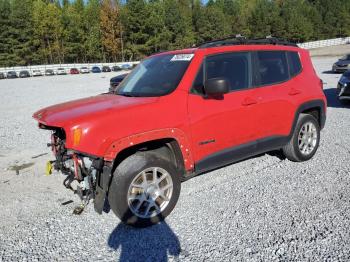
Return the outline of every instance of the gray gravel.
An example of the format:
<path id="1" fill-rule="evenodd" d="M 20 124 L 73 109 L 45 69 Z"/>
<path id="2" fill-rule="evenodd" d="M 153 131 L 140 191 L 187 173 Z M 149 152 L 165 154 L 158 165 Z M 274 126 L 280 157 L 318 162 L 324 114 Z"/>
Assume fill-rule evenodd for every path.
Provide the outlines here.
<path id="1" fill-rule="evenodd" d="M 325 129 L 321 133 L 320 149 L 312 160 L 304 163 L 295 163 L 267 154 L 238 163 L 194 178 L 182 184 L 182 192 L 177 206 L 166 222 L 146 229 L 135 229 L 122 225 L 112 213 L 100 215 L 96 214 L 91 204 L 80 216 L 72 215 L 72 208 L 78 203 L 77 198 L 62 187 L 63 176 L 57 174 L 47 177 L 43 175 L 44 162 L 52 157 L 45 146 L 49 133 L 38 130 L 30 115 L 41 107 L 70 99 L 92 95 L 107 90 L 109 78 L 114 74 L 104 74 L 80 76 L 61 76 L 0 81 L 0 261 L 79 261 L 83 260 L 158 261 L 174 260 L 187 261 L 291 261 L 350 261 L 350 107 L 344 108 L 334 99 L 336 83 L 340 75 L 323 73 L 331 68 L 335 58 L 315 58 L 313 61 L 320 76 L 326 83 L 326 93 L 329 97 L 328 117 Z M 61 204 L 70 200 L 75 202 L 67 205 Z"/>

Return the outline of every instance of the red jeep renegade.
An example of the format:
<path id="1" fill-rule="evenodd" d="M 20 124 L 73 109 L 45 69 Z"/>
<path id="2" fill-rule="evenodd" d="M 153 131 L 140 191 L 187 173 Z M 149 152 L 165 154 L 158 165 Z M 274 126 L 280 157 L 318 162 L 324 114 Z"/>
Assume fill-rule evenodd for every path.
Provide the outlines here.
<path id="1" fill-rule="evenodd" d="M 298 162 L 311 159 L 319 146 L 320 130 L 324 127 L 326 118 L 326 101 L 321 82 L 313 68 L 308 51 L 299 48 L 294 44 L 273 38 L 252 40 L 231 37 L 206 43 L 196 48 L 155 54 L 145 59 L 123 80 L 114 93 L 105 94 L 52 106 L 36 112 L 33 117 L 38 121 L 40 128 L 52 130 L 51 145 L 56 160 L 52 161 L 53 167 L 68 176 L 64 182 L 67 188 L 73 189 L 72 181 L 78 185 L 74 189 L 85 203 L 94 198 L 94 209 L 99 213 L 108 212 L 110 207 L 123 222 L 135 226 L 147 226 L 161 221 L 172 211 L 178 199 L 182 181 L 195 175 L 268 151 L 281 149 L 289 160 Z"/>

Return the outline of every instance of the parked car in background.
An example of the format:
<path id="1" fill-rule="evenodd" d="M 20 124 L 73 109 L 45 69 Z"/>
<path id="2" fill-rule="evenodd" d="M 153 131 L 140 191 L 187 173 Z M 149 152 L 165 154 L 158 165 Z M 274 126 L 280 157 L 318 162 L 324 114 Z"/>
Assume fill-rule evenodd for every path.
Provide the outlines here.
<path id="1" fill-rule="evenodd" d="M 339 81 L 337 87 L 337 95 L 340 102 L 349 102 L 350 100 L 350 70 L 349 70 L 345 72 L 344 72 Z"/>
<path id="2" fill-rule="evenodd" d="M 347 54 L 338 60 L 338 61 L 333 64 L 332 71 L 335 73 L 342 73 L 350 69 L 350 54 Z"/>
<path id="3" fill-rule="evenodd" d="M 77 100 L 41 109 L 32 115 L 39 123 L 39 128 L 52 131 L 50 139 L 55 161 L 48 162 L 48 170 L 54 162 L 53 167 L 68 176 L 65 180 L 65 187 L 70 188 L 71 181 L 76 180 L 78 187 L 75 191 L 84 202 L 94 198 L 94 210 L 101 215 L 107 205 L 125 223 L 133 226 L 142 227 L 158 223 L 171 213 L 179 197 L 182 181 L 202 173 L 270 151 L 279 150 L 289 161 L 300 162 L 310 160 L 315 154 L 319 146 L 321 132 L 326 120 L 327 101 L 323 89 L 323 83 L 314 70 L 308 50 L 300 48 L 295 44 L 273 38 L 245 40 L 232 39 L 212 41 L 193 49 L 178 50 L 154 55 L 147 58 L 124 79 L 114 92 Z M 214 196 L 226 201 L 220 193 Z"/>
<path id="4" fill-rule="evenodd" d="M 120 67 L 124 70 L 131 70 L 132 69 L 132 65 L 130 64 L 124 64 Z"/>
<path id="5" fill-rule="evenodd" d="M 14 71 L 8 71 L 7 74 L 7 78 L 9 79 L 18 78 L 17 73 Z"/>
<path id="6" fill-rule="evenodd" d="M 76 68 L 71 68 L 70 70 L 70 74 L 79 74 L 79 70 Z"/>
<path id="7" fill-rule="evenodd" d="M 123 75 L 119 75 L 114 77 L 110 79 L 110 83 L 109 92 L 114 92 L 116 88 L 123 80 L 128 74 L 121 74 Z"/>
<path id="8" fill-rule="evenodd" d="M 97 66 L 96 66 L 92 67 L 92 68 L 91 72 L 94 73 L 101 73 L 101 69 Z"/>
<path id="9" fill-rule="evenodd" d="M 50 69 L 46 69 L 45 72 L 46 77 L 47 76 L 51 76 L 55 74 L 54 71 L 55 70 Z"/>
<path id="10" fill-rule="evenodd" d="M 66 75 L 67 73 L 65 69 L 63 68 L 58 68 L 57 71 L 57 75 Z"/>
<path id="11" fill-rule="evenodd" d="M 112 70 L 115 72 L 123 70 L 122 69 L 120 66 L 116 65 L 112 67 Z"/>
<path id="12" fill-rule="evenodd" d="M 20 70 L 19 77 L 22 78 L 26 78 L 31 76 L 28 70 L 22 70 L 21 72 Z"/>
<path id="13" fill-rule="evenodd" d="M 0 79 L 5 79 L 6 78 L 6 74 L 2 72 L 0 72 Z"/>
<path id="14" fill-rule="evenodd" d="M 35 69 L 36 70 L 32 70 L 32 76 L 34 77 L 38 76 L 42 76 L 42 74 L 41 70 Z"/>
<path id="15" fill-rule="evenodd" d="M 81 67 L 80 69 L 80 73 L 83 74 L 90 73 L 89 69 L 86 67 Z"/>
<path id="16" fill-rule="evenodd" d="M 111 68 L 108 66 L 103 66 L 102 68 L 102 72 L 111 72 Z"/>

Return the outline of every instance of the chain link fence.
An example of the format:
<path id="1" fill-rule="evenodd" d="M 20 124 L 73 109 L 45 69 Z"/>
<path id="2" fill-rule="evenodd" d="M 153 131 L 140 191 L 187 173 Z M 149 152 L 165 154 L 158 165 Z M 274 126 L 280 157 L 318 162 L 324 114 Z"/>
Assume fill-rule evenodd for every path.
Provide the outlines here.
<path id="1" fill-rule="evenodd" d="M 324 47 L 333 46 L 339 45 L 350 44 L 350 37 L 345 37 L 343 38 L 339 38 L 323 40 L 309 42 L 298 44 L 299 47 L 306 49 L 312 49 Z"/>

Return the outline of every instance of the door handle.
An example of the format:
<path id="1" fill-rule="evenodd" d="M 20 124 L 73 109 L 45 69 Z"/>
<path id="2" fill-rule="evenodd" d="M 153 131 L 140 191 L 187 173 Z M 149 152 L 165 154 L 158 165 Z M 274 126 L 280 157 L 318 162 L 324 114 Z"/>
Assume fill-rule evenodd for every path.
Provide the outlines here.
<path id="1" fill-rule="evenodd" d="M 243 106 L 247 106 L 255 104 L 257 104 L 257 101 L 256 100 L 249 97 L 248 97 L 244 99 L 242 103 Z"/>
<path id="2" fill-rule="evenodd" d="M 293 88 L 291 88 L 288 94 L 292 96 L 295 95 L 299 94 L 302 92 L 300 90 Z"/>

